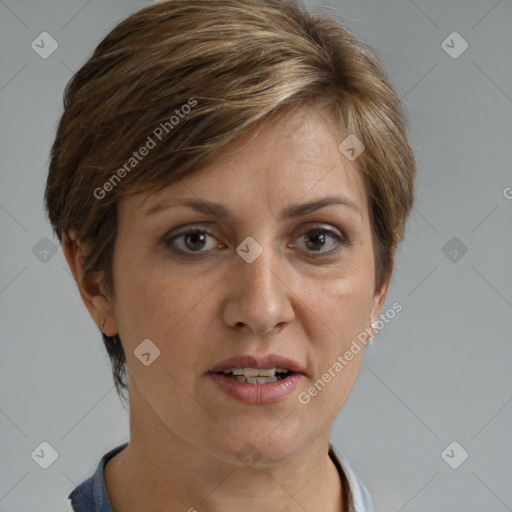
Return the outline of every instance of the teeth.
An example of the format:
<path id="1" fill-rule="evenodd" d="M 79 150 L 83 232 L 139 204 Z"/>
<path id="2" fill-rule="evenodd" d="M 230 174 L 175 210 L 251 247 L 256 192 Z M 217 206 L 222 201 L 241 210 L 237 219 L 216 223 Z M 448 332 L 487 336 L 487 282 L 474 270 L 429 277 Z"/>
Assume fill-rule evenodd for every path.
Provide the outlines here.
<path id="1" fill-rule="evenodd" d="M 246 368 L 244 368 L 243 375 L 247 378 L 255 377 L 259 376 L 260 369 Z M 260 375 L 263 376 L 265 375 Z"/>
<path id="2" fill-rule="evenodd" d="M 278 380 L 277 377 L 273 376 L 269 377 L 251 377 L 247 378 L 244 376 L 235 376 L 234 379 L 236 379 L 238 382 L 250 384 L 262 384 L 275 382 Z"/>
<path id="3" fill-rule="evenodd" d="M 264 369 L 242 368 L 231 368 L 223 370 L 223 374 L 227 374 L 231 373 L 235 376 L 242 376 L 246 378 L 267 377 L 274 377 L 276 373 L 285 373 L 289 370 L 273 367 L 275 368 Z"/>
<path id="4" fill-rule="evenodd" d="M 234 368 L 230 369 L 224 370 L 224 373 L 232 373 L 235 375 L 244 375 L 244 369 L 241 369 Z"/>

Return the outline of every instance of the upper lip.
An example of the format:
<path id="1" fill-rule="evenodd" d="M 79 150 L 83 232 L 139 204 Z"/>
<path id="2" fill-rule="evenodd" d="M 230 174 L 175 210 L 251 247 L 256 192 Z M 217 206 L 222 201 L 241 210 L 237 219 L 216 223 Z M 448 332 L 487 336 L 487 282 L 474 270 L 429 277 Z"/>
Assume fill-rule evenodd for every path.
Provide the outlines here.
<path id="1" fill-rule="evenodd" d="M 229 358 L 221 362 L 210 368 L 209 372 L 216 373 L 232 368 L 250 368 L 257 369 L 280 368 L 288 370 L 297 373 L 305 373 L 304 367 L 297 362 L 286 357 L 274 354 L 270 354 L 265 356 L 242 355 Z"/>

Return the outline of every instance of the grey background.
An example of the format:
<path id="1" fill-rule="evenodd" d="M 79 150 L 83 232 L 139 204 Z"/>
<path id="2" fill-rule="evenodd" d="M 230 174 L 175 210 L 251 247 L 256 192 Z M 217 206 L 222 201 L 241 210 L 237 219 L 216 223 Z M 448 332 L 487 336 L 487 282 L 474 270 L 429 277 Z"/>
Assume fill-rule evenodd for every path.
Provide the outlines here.
<path id="1" fill-rule="evenodd" d="M 411 122 L 411 139 L 418 158 L 417 200 L 404 241 L 397 254 L 395 272 L 384 311 L 397 300 L 404 308 L 377 336 L 368 350 L 353 392 L 334 425 L 332 442 L 348 459 L 372 494 L 376 511 L 504 512 L 512 509 L 512 350 L 510 321 L 512 310 L 512 199 L 512 137 L 512 4 L 510 0 L 332 0 L 324 2 L 345 18 L 347 26 L 375 49 L 390 73 L 406 105 Z M 151 2 L 139 0 L 0 1 L 0 217 L 2 240 L 0 247 L 0 311 L 1 333 L 0 384 L 0 512 L 56 511 L 70 491 L 93 473 L 102 454 L 129 439 L 128 417 L 114 390 L 108 359 L 98 332 L 81 301 L 61 251 L 43 253 L 57 243 L 43 214 L 42 199 L 50 147 L 61 111 L 64 86 L 110 29 L 127 15 Z M 51 56 L 43 60 L 30 46 L 42 31 L 48 31 L 60 46 Z M 45 471 L 30 456 L 43 440 L 51 443 L 59 458 Z M 440 455 L 455 440 L 470 454 L 461 466 L 453 470 Z M 456 30 L 470 45 L 457 59 L 451 57 L 440 44 Z M 448 452 L 456 462 L 462 449 Z M 448 44 L 459 50 L 460 41 Z"/>

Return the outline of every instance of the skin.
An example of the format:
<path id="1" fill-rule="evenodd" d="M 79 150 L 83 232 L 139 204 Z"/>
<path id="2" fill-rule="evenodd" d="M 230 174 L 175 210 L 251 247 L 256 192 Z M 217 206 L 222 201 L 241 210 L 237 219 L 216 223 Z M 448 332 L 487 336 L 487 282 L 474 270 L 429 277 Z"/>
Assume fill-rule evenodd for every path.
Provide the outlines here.
<path id="1" fill-rule="evenodd" d="M 337 147 L 344 138 L 334 127 L 334 120 L 327 111 L 302 108 L 265 124 L 257 132 L 244 135 L 235 146 L 223 151 L 212 164 L 155 194 L 136 194 L 118 204 L 118 229 L 113 262 L 115 299 L 106 296 L 100 274 L 81 275 L 85 245 L 62 245 L 86 307 L 99 328 L 108 313 L 103 330 L 108 335 L 120 334 L 128 361 L 131 439 L 127 447 L 107 464 L 105 471 L 106 484 L 115 512 L 130 512 L 139 510 L 218 512 L 228 510 L 261 511 L 342 512 L 340 478 L 328 454 L 332 425 L 355 383 L 364 350 L 360 351 L 306 406 L 298 402 L 298 394 L 312 386 L 378 317 L 388 290 L 389 276 L 378 290 L 374 286 L 374 258 L 368 209 L 363 180 L 355 164 L 342 155 Z M 233 355 L 280 353 L 306 366 L 306 378 L 298 390 L 276 404 L 249 406 L 222 393 L 206 373 L 213 365 Z M 221 203 L 234 214 L 231 222 L 178 205 L 145 217 L 144 212 L 162 200 L 183 197 L 199 198 Z M 343 195 L 356 204 L 359 210 L 333 204 L 298 218 L 278 220 L 278 213 L 290 205 L 312 201 L 330 195 Z M 261 245 L 263 253 L 249 264 L 236 253 L 236 247 L 249 235 Z M 147 337 L 162 351 L 150 366 L 143 365 L 133 352 Z M 257 464 L 247 467 L 236 455 L 248 441 L 257 447 L 261 457 Z M 307 237 L 311 229 L 320 227 L 342 233 L 350 243 L 343 246 L 326 232 L 324 240 Z M 208 230 L 203 239 L 183 236 L 167 246 L 164 240 L 190 227 Z M 326 256 L 327 251 L 338 248 L 340 252 Z M 188 251 L 181 256 L 169 249 Z"/>

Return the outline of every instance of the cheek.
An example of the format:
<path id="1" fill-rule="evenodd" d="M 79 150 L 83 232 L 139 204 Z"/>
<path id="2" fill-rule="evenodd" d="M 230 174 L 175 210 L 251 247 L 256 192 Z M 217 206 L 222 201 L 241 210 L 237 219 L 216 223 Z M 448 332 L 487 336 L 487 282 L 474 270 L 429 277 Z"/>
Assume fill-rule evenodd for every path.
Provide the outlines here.
<path id="1" fill-rule="evenodd" d="M 119 287 L 121 301 L 119 305 L 130 331 L 129 336 L 133 332 L 139 336 L 154 337 L 163 340 L 169 337 L 185 323 L 189 326 L 194 325 L 190 321 L 190 317 L 206 293 L 204 283 L 198 283 L 196 278 L 193 282 L 170 275 L 158 275 L 154 273 L 139 273 L 135 278 L 125 279 L 125 284 Z"/>
<path id="2" fill-rule="evenodd" d="M 348 265 L 336 275 L 331 275 L 328 279 L 304 281 L 297 295 L 306 298 L 300 314 L 302 318 L 307 337 L 310 341 L 308 349 L 314 366 L 312 377 L 313 382 L 321 381 L 315 396 L 315 407 L 334 407 L 334 404 L 342 405 L 347 398 L 357 376 L 365 348 L 364 337 L 368 338 L 369 317 L 373 291 L 373 273 L 364 258 L 360 258 L 357 264 Z"/>
<path id="3" fill-rule="evenodd" d="M 315 278 L 299 279 L 295 281 L 302 283 L 295 293 L 300 300 L 311 310 L 311 324 L 321 326 L 327 335 L 323 343 L 339 348 L 352 337 L 357 336 L 361 330 L 368 326 L 373 294 L 373 271 L 362 258 L 358 261 L 345 266 L 342 270 L 328 275 L 321 279 Z"/>
<path id="4" fill-rule="evenodd" d="M 128 364 L 134 381 L 139 390 L 166 424 L 172 422 L 170 411 L 177 410 L 188 411 L 187 415 L 193 418 L 200 417 L 204 421 L 203 414 L 190 399 L 189 393 L 196 394 L 194 390 L 197 383 L 198 357 L 208 329 L 205 324 L 208 319 L 200 311 L 207 288 L 197 283 L 197 277 L 193 280 L 178 279 L 171 275 L 160 275 L 139 272 L 131 279 L 126 279 L 119 289 L 121 300 L 119 307 L 125 321 L 121 334 Z M 147 367 L 137 358 L 137 348 L 144 339 L 150 339 L 160 351 L 157 358 Z"/>
<path id="5" fill-rule="evenodd" d="M 313 365 L 309 385 L 298 397 L 300 404 L 305 406 L 307 411 L 316 416 L 326 427 L 333 422 L 350 394 L 358 374 L 364 352 L 365 344 L 358 338 L 367 326 L 371 291 L 363 282 L 353 277 L 332 282 L 320 289 L 310 288 L 307 312 L 303 313 L 309 317 L 310 330 L 307 334 L 309 341 L 310 361 Z"/>
<path id="6" fill-rule="evenodd" d="M 324 288 L 317 297 L 311 296 L 308 306 L 313 310 L 310 314 L 311 325 L 316 325 L 315 333 L 310 333 L 314 348 L 317 352 L 317 358 L 319 365 L 319 373 L 323 371 L 334 363 L 339 355 L 343 355 L 352 346 L 354 341 L 365 347 L 359 341 L 361 335 L 368 326 L 368 315 L 370 307 L 371 297 L 368 289 L 351 280 L 345 280 L 331 284 L 329 289 Z M 357 370 L 363 350 L 359 350 L 353 357 L 354 362 L 345 374 L 349 373 L 353 369 Z"/>
<path id="7" fill-rule="evenodd" d="M 122 324 L 121 333 L 129 364 L 131 359 L 136 363 L 133 358 L 133 350 L 146 338 L 151 339 L 160 350 L 160 363 L 171 371 L 186 374 L 187 380 L 192 374 L 188 371 L 196 366 L 198 354 L 202 353 L 201 349 L 213 318 L 209 309 L 213 307 L 210 295 L 217 280 L 199 276 L 195 273 L 185 276 L 167 268 L 163 270 L 158 265 L 146 266 L 133 264 L 133 269 L 128 261 L 120 262 L 119 269 L 124 269 L 117 278 L 119 283 L 116 287 L 118 299 L 116 303 L 118 315 Z"/>

